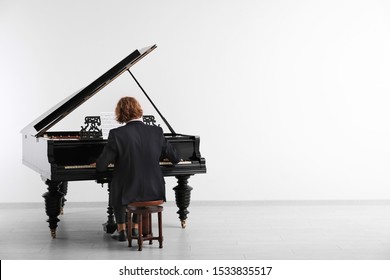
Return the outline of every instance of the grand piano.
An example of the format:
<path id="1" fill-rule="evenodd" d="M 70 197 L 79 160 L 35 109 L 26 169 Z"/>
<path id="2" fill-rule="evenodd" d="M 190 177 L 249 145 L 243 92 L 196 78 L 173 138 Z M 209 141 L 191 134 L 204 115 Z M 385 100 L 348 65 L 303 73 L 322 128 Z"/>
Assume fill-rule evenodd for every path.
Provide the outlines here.
<path id="1" fill-rule="evenodd" d="M 92 164 L 94 163 L 106 144 L 107 140 L 103 138 L 100 127 L 100 116 L 86 116 L 85 125 L 80 131 L 49 131 L 52 127 L 123 73 L 128 72 L 153 106 L 171 132 L 164 134 L 165 138 L 179 151 L 183 160 L 178 165 L 173 165 L 161 159 L 160 163 L 164 176 L 176 176 L 178 185 L 173 188 L 181 226 L 185 229 L 192 187 L 188 186 L 188 180 L 192 175 L 206 173 L 205 158 L 201 157 L 199 148 L 201 139 L 197 136 L 176 133 L 155 105 L 130 70 L 135 64 L 155 49 L 156 44 L 142 49 L 134 51 L 94 81 L 81 90 L 73 94 L 32 122 L 21 131 L 23 139 L 23 164 L 40 174 L 47 187 L 47 191 L 43 195 L 51 236 L 55 238 L 60 215 L 62 214 L 65 204 L 69 181 L 93 180 L 101 184 L 107 184 L 109 196 L 112 171 L 116 166 L 111 166 L 107 172 L 101 173 L 97 172 Z M 110 200 L 108 199 L 107 220 L 103 225 L 104 232 L 111 233 L 115 231 L 116 225 Z M 151 125 L 156 125 L 153 116 L 144 116 L 144 123 Z"/>

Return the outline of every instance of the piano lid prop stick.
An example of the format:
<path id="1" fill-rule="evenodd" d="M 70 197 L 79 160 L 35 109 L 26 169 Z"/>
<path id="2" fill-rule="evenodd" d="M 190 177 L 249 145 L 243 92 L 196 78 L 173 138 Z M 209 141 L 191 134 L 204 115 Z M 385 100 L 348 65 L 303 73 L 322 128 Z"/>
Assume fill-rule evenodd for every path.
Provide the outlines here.
<path id="1" fill-rule="evenodd" d="M 140 88 L 143 92 L 154 108 L 160 116 L 169 129 L 173 135 L 176 135 L 176 133 L 164 117 L 160 112 L 151 99 L 142 87 L 135 77 L 129 69 L 127 69 L 127 70 L 135 81 Z"/>

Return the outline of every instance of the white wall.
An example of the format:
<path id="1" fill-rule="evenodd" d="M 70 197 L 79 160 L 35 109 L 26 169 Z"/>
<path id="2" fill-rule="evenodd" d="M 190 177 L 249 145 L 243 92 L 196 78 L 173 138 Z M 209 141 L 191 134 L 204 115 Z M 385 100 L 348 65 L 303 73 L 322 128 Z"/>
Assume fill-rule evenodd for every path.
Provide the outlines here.
<path id="1" fill-rule="evenodd" d="M 139 1 L 44 1 L 0 0 L 0 34 L 1 152 L 1 202 L 44 201 L 41 197 L 45 187 L 38 174 L 22 165 L 21 129 L 58 102 L 91 82 L 135 49 L 156 43 L 159 47 L 132 70 L 177 132 L 200 135 L 202 155 L 207 159 L 208 174 L 193 177 L 190 182 L 193 200 L 314 199 L 390 199 L 390 112 L 388 108 L 390 84 L 390 2 L 377 0 L 297 1 L 280 0 L 268 1 L 233 0 L 227 1 L 193 0 Z M 79 130 L 84 115 L 112 110 L 121 95 L 143 96 L 128 76 L 121 77 L 61 123 L 61 129 Z M 107 193 L 93 182 L 71 182 L 69 188 L 68 201 L 104 201 Z M 168 198 L 172 201 L 175 181 L 168 178 Z"/>

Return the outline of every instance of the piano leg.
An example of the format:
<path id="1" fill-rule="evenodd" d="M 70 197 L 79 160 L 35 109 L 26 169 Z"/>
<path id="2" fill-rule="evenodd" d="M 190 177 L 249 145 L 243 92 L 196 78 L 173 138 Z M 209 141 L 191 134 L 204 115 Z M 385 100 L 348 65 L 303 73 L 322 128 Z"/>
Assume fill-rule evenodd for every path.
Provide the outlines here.
<path id="1" fill-rule="evenodd" d="M 186 228 L 186 223 L 187 215 L 189 212 L 187 209 L 190 203 L 191 194 L 191 190 L 194 189 L 188 185 L 188 180 L 191 175 L 179 175 L 181 176 L 176 176 L 176 177 L 178 181 L 178 185 L 172 189 L 175 191 L 176 204 L 179 209 L 176 214 L 179 214 L 179 219 L 181 220 L 181 224 L 182 228 Z"/>
<path id="2" fill-rule="evenodd" d="M 69 182 L 65 181 L 61 183 L 59 190 L 62 194 L 63 193 L 62 203 L 60 211 L 60 215 L 63 215 L 64 214 L 64 210 L 65 202 L 67 201 L 65 197 L 67 195 L 68 187 L 68 183 Z"/>
<path id="3" fill-rule="evenodd" d="M 107 233 L 113 233 L 116 231 L 117 227 L 114 217 L 114 213 L 113 208 L 111 203 L 110 192 L 111 184 L 112 183 L 108 182 L 108 187 L 107 189 L 109 194 L 107 211 L 108 215 L 107 218 L 108 218 L 107 222 L 103 224 L 103 230 Z"/>
<path id="4" fill-rule="evenodd" d="M 48 186 L 48 191 L 42 195 L 45 201 L 45 208 L 47 216 L 49 217 L 47 221 L 48 222 L 52 238 L 56 238 L 56 231 L 57 225 L 59 221 L 58 216 L 60 214 L 63 203 L 63 199 L 64 195 L 60 190 L 60 185 L 64 182 L 57 182 L 49 180 L 46 180 L 45 184 Z"/>

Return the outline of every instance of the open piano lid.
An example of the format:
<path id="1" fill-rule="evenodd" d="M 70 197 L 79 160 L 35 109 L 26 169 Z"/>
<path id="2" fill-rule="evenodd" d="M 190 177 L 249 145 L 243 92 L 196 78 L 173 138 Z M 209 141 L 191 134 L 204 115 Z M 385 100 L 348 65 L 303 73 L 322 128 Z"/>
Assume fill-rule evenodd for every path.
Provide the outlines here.
<path id="1" fill-rule="evenodd" d="M 42 136 L 50 128 L 78 107 L 103 88 L 124 72 L 126 71 L 158 46 L 153 45 L 142 49 L 133 51 L 133 52 L 101 76 L 86 87 L 75 93 L 53 107 L 51 109 L 35 120 L 21 131 L 24 135 L 28 134 L 37 137 Z"/>

